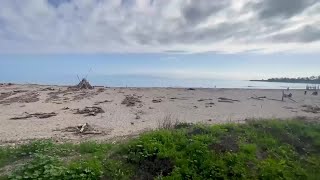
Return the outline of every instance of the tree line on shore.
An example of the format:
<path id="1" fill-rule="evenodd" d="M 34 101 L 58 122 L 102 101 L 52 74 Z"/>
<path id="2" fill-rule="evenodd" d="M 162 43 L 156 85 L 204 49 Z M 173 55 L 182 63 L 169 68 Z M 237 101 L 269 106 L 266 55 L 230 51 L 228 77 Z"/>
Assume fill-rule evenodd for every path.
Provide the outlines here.
<path id="1" fill-rule="evenodd" d="M 311 77 L 306 77 L 290 78 L 286 77 L 276 78 L 270 78 L 266 80 L 262 79 L 263 80 L 250 80 L 253 81 L 258 81 L 275 82 L 282 82 L 299 83 L 307 83 L 320 84 L 320 76 L 309 76 Z"/>

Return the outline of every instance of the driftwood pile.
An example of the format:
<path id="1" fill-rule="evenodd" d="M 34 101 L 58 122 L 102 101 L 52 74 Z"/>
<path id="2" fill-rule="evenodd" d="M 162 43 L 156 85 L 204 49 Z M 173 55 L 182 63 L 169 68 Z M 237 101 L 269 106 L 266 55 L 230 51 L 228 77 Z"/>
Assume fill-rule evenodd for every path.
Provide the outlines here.
<path id="1" fill-rule="evenodd" d="M 127 107 L 131 107 L 136 105 L 136 103 L 141 103 L 140 97 L 133 95 L 126 95 L 125 99 L 120 103 L 123 104 L 127 106 Z"/>
<path id="2" fill-rule="evenodd" d="M 10 118 L 10 120 L 17 120 L 26 119 L 34 117 L 41 119 L 49 118 L 50 117 L 58 115 L 54 112 L 48 113 L 34 113 L 30 114 L 26 112 L 25 114 L 27 115 L 23 116 Z"/>
<path id="3" fill-rule="evenodd" d="M 94 105 L 97 105 L 105 103 L 114 102 L 111 100 L 106 100 L 102 101 L 99 101 L 94 103 Z"/>
<path id="4" fill-rule="evenodd" d="M 268 97 L 264 96 L 258 96 L 254 94 L 254 96 L 249 98 L 251 99 L 258 100 L 262 101 Z"/>
<path id="5" fill-rule="evenodd" d="M 0 100 L 2 100 L 18 93 L 15 92 L 13 91 L 10 92 L 4 92 L 0 93 Z"/>
<path id="6" fill-rule="evenodd" d="M 69 87 L 69 89 L 93 89 L 93 85 L 92 87 L 91 85 L 84 77 L 79 83 L 79 84 L 75 86 Z"/>
<path id="7" fill-rule="evenodd" d="M 39 97 L 38 99 L 39 93 L 35 91 L 34 91 L 32 92 L 31 92 L 18 96 L 13 97 L 8 99 L 2 100 L 4 101 L 0 101 L 0 104 L 4 104 L 19 103 L 28 103 L 35 102 L 39 101 Z M 16 93 L 20 93 L 18 92 L 13 92 Z M 8 95 L 3 95 L 6 96 Z"/>
<path id="8" fill-rule="evenodd" d="M 211 102 L 207 103 L 205 105 L 206 108 L 211 107 L 215 105 L 215 103 Z"/>
<path id="9" fill-rule="evenodd" d="M 73 127 L 68 127 L 60 131 L 65 132 L 71 132 L 78 135 L 82 135 L 97 134 L 102 134 L 102 132 L 95 130 L 92 126 L 87 123 L 83 124 L 81 124 L 77 126 Z"/>
<path id="10" fill-rule="evenodd" d="M 154 103 L 158 103 L 162 102 L 162 99 L 153 99 L 152 102 Z"/>
<path id="11" fill-rule="evenodd" d="M 48 88 L 44 88 L 39 91 L 54 91 L 55 89 L 51 87 L 46 87 Z"/>
<path id="12" fill-rule="evenodd" d="M 85 114 L 85 116 L 95 116 L 100 113 L 104 113 L 104 110 L 100 107 L 92 106 L 94 107 L 86 107 L 83 109 L 76 109 L 76 112 L 73 114 Z"/>
<path id="13" fill-rule="evenodd" d="M 232 99 L 223 97 L 219 97 L 218 100 L 218 102 L 233 103 L 236 102 L 241 102 L 238 100 Z"/>

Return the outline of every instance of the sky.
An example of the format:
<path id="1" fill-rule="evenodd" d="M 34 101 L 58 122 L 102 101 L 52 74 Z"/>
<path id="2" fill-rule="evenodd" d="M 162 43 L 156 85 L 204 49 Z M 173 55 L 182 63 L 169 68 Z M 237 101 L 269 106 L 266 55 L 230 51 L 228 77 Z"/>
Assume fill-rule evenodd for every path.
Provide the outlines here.
<path id="1" fill-rule="evenodd" d="M 0 81 L 12 81 L 23 79 L 32 81 L 39 77 L 46 78 L 54 78 L 66 75 L 70 76 L 91 74 L 91 76 L 126 75 L 153 76 L 171 78 L 196 79 L 257 79 L 286 76 L 290 77 L 319 75 L 320 59 L 320 0 L 315 0 L 0 0 Z"/>

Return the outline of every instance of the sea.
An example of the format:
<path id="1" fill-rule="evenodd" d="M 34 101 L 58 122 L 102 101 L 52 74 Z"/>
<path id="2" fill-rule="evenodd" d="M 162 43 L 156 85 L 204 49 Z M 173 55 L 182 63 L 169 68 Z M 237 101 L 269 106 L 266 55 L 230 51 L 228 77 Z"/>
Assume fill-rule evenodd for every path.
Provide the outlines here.
<path id="1" fill-rule="evenodd" d="M 10 82 L 14 83 L 27 84 L 59 85 L 74 85 L 78 83 L 82 78 L 86 78 L 92 85 L 112 87 L 162 87 L 185 88 L 228 88 L 251 89 L 285 89 L 289 87 L 291 89 L 306 89 L 306 85 L 313 86 L 319 86 L 319 85 L 299 83 L 291 83 L 269 82 L 261 82 L 245 80 L 227 80 L 205 79 L 186 79 L 180 78 L 158 77 L 148 76 L 126 75 L 110 75 L 96 76 L 78 77 L 75 75 L 70 76 L 61 76 L 43 77 L 39 76 L 35 77 L 22 76 L 13 78 L 14 77 L 0 77 L 0 82 L 6 83 Z"/>

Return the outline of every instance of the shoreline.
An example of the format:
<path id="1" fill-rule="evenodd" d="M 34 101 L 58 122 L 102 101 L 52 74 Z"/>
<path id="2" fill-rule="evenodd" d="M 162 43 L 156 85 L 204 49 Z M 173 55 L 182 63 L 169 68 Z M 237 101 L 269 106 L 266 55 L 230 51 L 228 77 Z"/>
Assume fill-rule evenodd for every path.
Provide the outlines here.
<path id="1" fill-rule="evenodd" d="M 298 84 L 307 84 L 305 85 L 310 84 L 314 84 L 319 85 L 320 83 L 320 82 L 311 82 L 313 81 L 309 82 L 311 81 L 307 82 L 297 82 L 291 81 L 293 82 L 279 81 L 265 80 L 249 80 L 247 81 L 254 82 L 263 82 L 278 83 L 283 83 Z"/>
<path id="2" fill-rule="evenodd" d="M 206 88 L 152 88 L 98 87 L 91 90 L 78 90 L 70 89 L 66 86 L 18 84 L 13 85 L 0 85 L 0 144 L 7 142 L 20 142 L 31 139 L 45 139 L 50 138 L 63 141 L 106 140 L 122 137 L 127 137 L 158 128 L 160 123 L 164 121 L 195 123 L 212 124 L 234 122 L 241 122 L 247 119 L 266 119 L 271 118 L 288 119 L 300 116 L 313 119 L 320 119 L 320 111 L 310 112 L 307 108 L 320 107 L 320 96 L 314 96 L 309 93 L 304 96 L 304 90 L 292 90 L 284 92 L 293 94 L 292 100 L 281 101 L 282 89 L 250 89 Z M 79 133 L 77 127 L 87 123 L 93 132 L 86 134 Z"/>
<path id="3" fill-rule="evenodd" d="M 123 89 L 127 88 L 142 89 L 186 89 L 190 88 L 197 89 L 215 89 L 220 90 L 218 89 L 225 90 L 284 90 L 288 89 L 286 87 L 274 88 L 267 88 L 259 86 L 251 86 L 239 88 L 219 87 L 202 87 L 190 86 L 182 87 L 168 86 L 164 87 L 160 86 L 117 86 L 97 85 L 91 85 L 95 88 L 118 88 Z M 31 86 L 50 87 L 59 87 L 64 88 L 73 87 L 74 85 L 75 84 L 65 85 L 67 84 L 62 85 L 56 84 L 46 84 L 26 83 L 6 83 L 0 82 L 0 87 L 3 86 L 8 86 L 8 84 L 10 84 L 9 86 L 15 85 L 22 86 Z M 290 90 L 307 90 L 304 88 L 290 88 Z M 305 84 L 303 83 L 297 83 L 298 84 Z M 278 82 L 281 83 L 285 83 L 283 82 Z M 297 84 L 295 83 L 293 83 L 293 84 Z M 247 80 L 250 81 L 252 80 Z M 262 82 L 264 81 L 259 81 Z M 260 87 L 262 88 L 257 88 Z M 313 89 L 308 89 L 311 90 Z"/>

